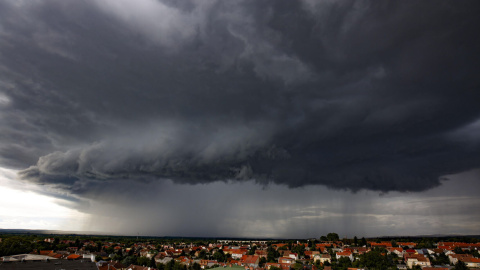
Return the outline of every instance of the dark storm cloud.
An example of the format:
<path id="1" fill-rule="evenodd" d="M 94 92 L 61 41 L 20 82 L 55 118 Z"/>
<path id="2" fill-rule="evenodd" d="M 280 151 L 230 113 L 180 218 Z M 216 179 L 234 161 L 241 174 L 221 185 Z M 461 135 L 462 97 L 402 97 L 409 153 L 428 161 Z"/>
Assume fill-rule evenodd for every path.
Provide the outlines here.
<path id="1" fill-rule="evenodd" d="M 363 1 L 182 1 L 88 1 L 66 3 L 62 1 L 4 1 L 0 6 L 0 93 L 1 127 L 0 160 L 2 165 L 22 169 L 20 176 L 31 181 L 68 187 L 80 194 L 85 191 L 85 182 L 121 179 L 172 179 L 179 183 L 205 183 L 216 181 L 254 179 L 261 184 L 274 183 L 296 187 L 312 184 L 351 190 L 368 189 L 382 191 L 420 191 L 439 185 L 439 176 L 479 167 L 478 122 L 480 118 L 479 63 L 479 4 L 475 2 L 456 4 L 446 1 L 410 1 L 382 3 Z"/>

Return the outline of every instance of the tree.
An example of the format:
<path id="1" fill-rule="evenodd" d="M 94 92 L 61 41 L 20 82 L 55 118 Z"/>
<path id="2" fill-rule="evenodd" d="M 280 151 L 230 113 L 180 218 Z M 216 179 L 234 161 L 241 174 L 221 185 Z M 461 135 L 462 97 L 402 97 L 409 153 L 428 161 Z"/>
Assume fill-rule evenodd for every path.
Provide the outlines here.
<path id="1" fill-rule="evenodd" d="M 202 249 L 200 252 L 198 257 L 201 259 L 206 259 L 207 253 L 205 250 L 206 249 Z"/>
<path id="2" fill-rule="evenodd" d="M 137 263 L 135 264 L 142 266 L 148 266 L 150 264 L 150 260 L 146 257 L 140 257 L 137 259 Z"/>
<path id="3" fill-rule="evenodd" d="M 121 255 L 115 254 L 112 259 L 114 261 L 122 261 L 123 259 L 123 257 Z"/>
<path id="4" fill-rule="evenodd" d="M 175 261 L 174 260 L 170 260 L 165 266 L 165 270 L 173 270 L 175 265 Z"/>
<path id="5" fill-rule="evenodd" d="M 358 244 L 358 239 L 356 235 L 354 238 L 354 245 L 357 246 Z"/>
<path id="6" fill-rule="evenodd" d="M 265 264 L 267 261 L 265 257 L 261 257 L 259 261 L 259 267 L 261 267 L 262 268 Z"/>
<path id="7" fill-rule="evenodd" d="M 338 265 L 340 269 L 347 269 L 347 268 L 352 266 L 352 263 L 350 259 L 346 257 L 342 257 L 338 260 L 337 265 Z"/>
<path id="8" fill-rule="evenodd" d="M 200 264 L 199 264 L 196 262 L 192 265 L 191 270 L 201 270 L 201 268 Z"/>
<path id="9" fill-rule="evenodd" d="M 366 246 L 367 244 L 367 242 L 365 238 L 363 236 L 360 241 L 360 245 L 362 246 Z"/>
<path id="10" fill-rule="evenodd" d="M 17 236 L 13 237 L 9 237 L 4 239 L 3 240 L 0 244 L 0 256 L 5 256 L 9 255 L 27 253 L 31 251 L 35 246 L 32 246 L 32 243 L 26 239 L 22 237 L 18 237 Z M 39 246 L 36 250 L 40 250 Z"/>
<path id="11" fill-rule="evenodd" d="M 225 260 L 225 255 L 223 251 L 224 250 L 218 250 L 213 254 L 213 258 L 219 262 L 224 262 Z"/>
<path id="12" fill-rule="evenodd" d="M 433 259 L 432 260 L 432 264 L 435 265 L 444 265 L 449 264 L 449 259 L 447 255 L 443 252 L 439 254 Z"/>
<path id="13" fill-rule="evenodd" d="M 271 246 L 267 248 L 267 261 L 270 262 L 277 262 L 277 260 L 280 255 L 279 252 L 273 247 Z"/>
<path id="14" fill-rule="evenodd" d="M 96 251 L 99 252 L 100 252 L 102 247 L 102 243 L 99 241 L 97 241 L 96 244 Z"/>
<path id="15" fill-rule="evenodd" d="M 301 257 L 304 256 L 305 248 L 306 247 L 302 244 L 298 244 L 290 250 L 293 250 L 291 251 L 298 254 L 300 258 Z"/>
<path id="16" fill-rule="evenodd" d="M 125 257 L 122 261 L 122 265 L 123 264 L 127 266 L 132 264 L 136 264 L 137 262 L 137 258 L 134 256 L 129 256 Z"/>
<path id="17" fill-rule="evenodd" d="M 455 268 L 454 266 L 453 270 L 467 270 L 469 269 L 464 262 L 459 260 L 457 264 L 455 264 Z"/>
<path id="18" fill-rule="evenodd" d="M 104 251 L 107 252 L 109 254 L 113 254 L 114 252 L 114 248 L 110 246 L 111 247 L 109 247 Z"/>
<path id="19" fill-rule="evenodd" d="M 394 256 L 387 255 L 383 250 L 377 249 L 375 249 L 371 251 L 360 256 L 359 266 L 362 267 L 366 267 L 369 269 L 387 269 L 390 267 L 394 266 L 393 257 Z M 383 252 L 386 255 L 382 255 Z"/>
<path id="20" fill-rule="evenodd" d="M 337 233 L 328 233 L 327 236 L 328 241 L 338 241 L 339 239 L 339 237 Z"/>
<path id="21" fill-rule="evenodd" d="M 298 263 L 294 263 L 291 267 L 292 268 L 295 270 L 299 270 L 303 269 L 303 264 Z"/>

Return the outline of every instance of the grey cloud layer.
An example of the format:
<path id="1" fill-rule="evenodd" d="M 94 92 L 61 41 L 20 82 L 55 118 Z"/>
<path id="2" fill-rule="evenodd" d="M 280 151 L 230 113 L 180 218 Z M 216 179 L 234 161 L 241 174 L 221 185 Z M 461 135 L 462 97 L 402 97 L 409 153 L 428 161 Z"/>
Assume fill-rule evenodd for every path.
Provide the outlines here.
<path id="1" fill-rule="evenodd" d="M 219 182 L 194 186 L 176 185 L 169 181 L 154 185 L 150 183 L 132 182 L 127 180 L 105 183 L 95 194 L 89 193 L 94 198 L 102 197 L 101 201 L 93 201 L 88 213 L 92 215 L 92 224 L 99 231 L 119 232 L 131 234 L 162 235 L 180 235 L 226 237 L 232 236 L 247 237 L 257 237 L 308 238 L 326 234 L 330 231 L 335 231 L 344 236 L 361 236 L 439 234 L 477 234 L 480 221 L 480 216 L 476 210 L 480 202 L 477 196 L 478 186 L 478 175 L 474 178 L 464 176 L 456 181 L 447 181 L 440 187 L 421 193 L 408 193 L 392 192 L 379 196 L 377 192 L 363 191 L 353 194 L 347 191 L 331 190 L 321 186 L 311 186 L 293 189 L 273 184 L 261 190 L 252 182 L 223 183 Z M 115 193 L 105 192 L 114 187 Z M 152 210 L 148 213 L 137 209 L 147 209 Z M 129 202 L 125 204 L 125 198 L 132 198 Z"/>
<path id="2" fill-rule="evenodd" d="M 170 179 L 182 183 L 205 183 L 214 181 L 255 179 L 259 183 L 274 183 L 297 187 L 309 184 L 319 184 L 334 188 L 411 191 L 424 190 L 438 185 L 440 176 L 479 167 L 479 133 L 480 97 L 478 72 L 480 68 L 478 3 L 423 2 L 380 3 L 365 1 L 181 1 L 87 1 L 53 1 L 0 2 L 0 163 L 5 166 L 21 169 L 20 177 L 39 183 L 52 184 L 82 192 L 83 182 L 122 179 Z"/>

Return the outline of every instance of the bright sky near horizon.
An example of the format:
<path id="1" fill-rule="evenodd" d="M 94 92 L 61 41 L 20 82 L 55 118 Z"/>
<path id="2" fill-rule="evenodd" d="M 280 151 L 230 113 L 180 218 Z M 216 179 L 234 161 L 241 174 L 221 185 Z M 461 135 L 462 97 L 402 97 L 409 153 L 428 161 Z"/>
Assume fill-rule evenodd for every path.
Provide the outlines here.
<path id="1" fill-rule="evenodd" d="M 27 183 L 20 183 L 16 180 L 15 171 L 6 169 L 0 168 L 0 228 L 5 229 L 35 229 L 58 230 L 68 230 L 81 231 L 85 229 L 85 225 L 87 214 L 81 213 L 76 210 L 59 204 L 60 200 L 57 198 L 40 194 L 41 189 L 33 187 Z"/>

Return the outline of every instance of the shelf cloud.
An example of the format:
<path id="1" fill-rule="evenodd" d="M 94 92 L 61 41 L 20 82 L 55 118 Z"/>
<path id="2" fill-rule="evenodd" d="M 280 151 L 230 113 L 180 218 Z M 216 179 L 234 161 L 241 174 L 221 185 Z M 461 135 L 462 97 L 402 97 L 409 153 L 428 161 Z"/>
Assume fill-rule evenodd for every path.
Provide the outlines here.
<path id="1" fill-rule="evenodd" d="M 439 186 L 442 176 L 478 168 L 480 164 L 479 124 L 480 118 L 480 69 L 479 2 L 465 2 L 460 5 L 445 1 L 406 1 L 393 3 L 369 1 L 129 1 L 91 0 L 68 2 L 52 0 L 22 1 L 7 0 L 0 3 L 0 166 L 18 169 L 21 180 L 65 189 L 81 196 L 96 183 L 101 186 L 102 181 L 170 181 L 183 184 L 254 181 L 262 186 L 277 184 L 294 188 L 310 185 L 322 185 L 330 188 L 357 191 L 364 189 L 383 192 L 398 191 L 423 191 Z"/>

